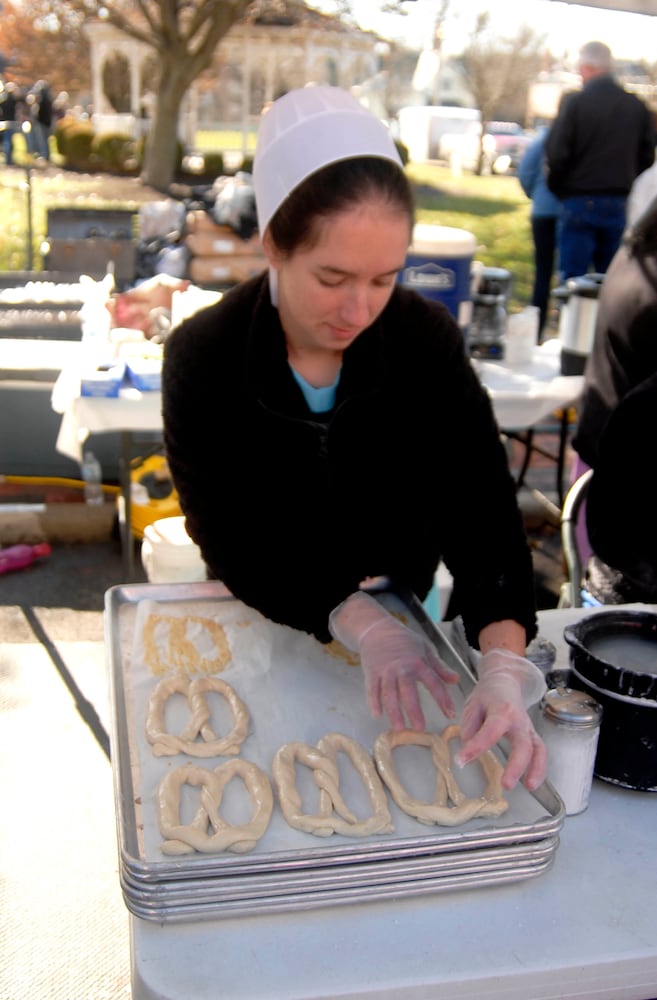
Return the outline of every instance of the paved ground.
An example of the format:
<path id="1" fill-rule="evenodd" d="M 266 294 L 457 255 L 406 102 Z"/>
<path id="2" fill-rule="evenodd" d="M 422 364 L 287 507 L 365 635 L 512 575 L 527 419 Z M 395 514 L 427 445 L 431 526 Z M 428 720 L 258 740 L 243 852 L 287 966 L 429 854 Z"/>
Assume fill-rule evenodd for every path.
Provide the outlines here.
<path id="1" fill-rule="evenodd" d="M 21 570 L 0 577 L 0 635 L 14 642 L 35 641 L 26 623 L 36 609 L 49 628 L 51 639 L 66 641 L 93 641 L 102 639 L 102 616 L 105 594 L 108 589 L 125 581 L 121 552 L 117 541 L 95 541 L 80 543 L 54 542 L 50 557 Z M 146 581 L 138 557 L 135 561 L 135 579 Z"/>
<path id="2" fill-rule="evenodd" d="M 8 1000 L 121 1000 L 131 997 L 129 923 L 120 888 L 109 736 L 109 714 L 103 634 L 103 599 L 106 590 L 123 579 L 119 545 L 111 540 L 76 543 L 55 542 L 50 558 L 21 571 L 0 576 L 0 778 L 5 822 L 0 825 L 0 998 Z"/>

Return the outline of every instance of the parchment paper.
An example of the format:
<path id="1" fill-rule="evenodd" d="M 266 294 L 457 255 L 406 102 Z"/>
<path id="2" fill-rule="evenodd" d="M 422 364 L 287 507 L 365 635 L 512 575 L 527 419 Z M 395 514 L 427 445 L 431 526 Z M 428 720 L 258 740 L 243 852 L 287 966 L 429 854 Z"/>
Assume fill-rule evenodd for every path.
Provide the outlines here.
<path id="1" fill-rule="evenodd" d="M 250 727 L 239 755 L 261 767 L 271 777 L 271 762 L 277 750 L 286 742 L 299 741 L 314 744 L 329 731 L 349 735 L 371 752 L 378 734 L 388 728 L 385 720 L 373 720 L 367 708 L 361 671 L 356 657 L 289 628 L 272 623 L 238 601 L 182 598 L 177 600 L 141 600 L 122 603 L 112 628 L 118 630 L 119 663 L 112 666 L 122 674 L 125 703 L 112 708 L 127 715 L 128 751 L 133 787 L 122 792 L 134 796 L 141 860 L 148 862 L 170 861 L 160 850 L 161 837 L 157 823 L 156 790 L 167 771 L 189 762 L 211 769 L 222 762 L 221 758 L 196 759 L 180 753 L 170 757 L 155 757 L 145 735 L 148 700 L 160 677 L 176 673 L 171 666 L 165 675 L 155 675 L 144 657 L 143 626 L 148 615 L 205 618 L 223 626 L 232 651 L 232 661 L 218 676 L 231 685 L 250 709 Z M 337 835 L 324 839 L 289 828 L 276 802 L 269 827 L 249 858 L 289 851 L 316 851 L 326 845 L 363 843 L 363 838 L 348 838 Z M 474 819 L 456 830 L 465 839 L 483 829 L 532 824 L 548 815 L 539 802 L 521 786 L 507 794 L 509 811 L 497 819 Z M 395 764 L 405 787 L 417 797 L 431 799 L 436 774 L 427 749 L 411 747 L 395 751 Z M 401 812 L 387 795 L 395 832 L 364 839 L 387 843 L 393 852 L 396 842 L 410 838 L 455 837 L 454 828 L 427 826 Z M 360 819 L 369 814 L 369 803 L 355 771 L 340 755 L 341 790 L 346 801 Z M 250 803 L 238 780 L 228 784 L 220 812 L 227 822 L 244 822 L 249 818 Z M 169 733 L 180 732 L 189 716 L 185 700 L 177 694 L 167 702 L 165 718 Z M 480 795 L 485 783 L 479 765 L 473 764 L 457 772 L 459 784 L 468 795 Z M 297 767 L 298 785 L 307 812 L 317 811 L 317 790 L 307 768 Z M 231 724 L 227 706 L 218 695 L 210 695 L 213 727 L 218 736 L 226 733 Z M 428 729 L 441 732 L 448 723 L 433 700 L 422 694 Z M 212 659 L 211 636 L 197 623 L 189 638 L 196 643 L 201 657 Z M 189 822 L 198 804 L 198 791 L 185 787 L 180 821 Z M 208 855 L 185 855 L 185 863 L 207 864 Z M 451 689 L 459 714 L 465 697 L 456 685 Z M 238 856 L 225 854 L 227 865 Z"/>

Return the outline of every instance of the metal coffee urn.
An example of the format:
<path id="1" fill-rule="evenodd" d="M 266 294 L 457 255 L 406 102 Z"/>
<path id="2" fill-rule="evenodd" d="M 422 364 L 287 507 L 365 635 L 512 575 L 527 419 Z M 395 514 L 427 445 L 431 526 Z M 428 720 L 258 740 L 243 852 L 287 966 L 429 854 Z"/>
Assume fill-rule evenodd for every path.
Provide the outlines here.
<path id="1" fill-rule="evenodd" d="M 511 291 L 512 279 L 511 272 L 503 268 L 491 267 L 483 267 L 478 287 L 473 296 L 473 311 L 468 342 L 470 355 L 474 357 L 500 359 L 504 357 L 504 338 L 507 320 L 507 306 Z"/>
<path id="2" fill-rule="evenodd" d="M 583 276 L 571 278 L 553 292 L 554 297 L 561 302 L 559 326 L 559 336 L 561 343 L 561 374 L 566 375 L 578 375 L 583 374 L 593 343 L 598 306 L 598 298 L 605 274 L 592 273 Z"/>

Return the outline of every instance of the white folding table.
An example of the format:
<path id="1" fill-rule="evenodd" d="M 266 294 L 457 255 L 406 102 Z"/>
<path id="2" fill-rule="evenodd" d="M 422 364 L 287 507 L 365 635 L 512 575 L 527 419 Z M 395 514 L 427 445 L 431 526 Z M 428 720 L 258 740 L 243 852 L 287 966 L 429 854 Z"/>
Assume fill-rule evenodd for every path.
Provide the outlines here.
<path id="1" fill-rule="evenodd" d="M 566 818 L 553 869 L 535 878 L 513 884 L 388 902 L 331 907 L 294 913 L 161 925 L 130 916 L 133 1000 L 234 1000 L 326 1000 L 330 998 L 361 1000 L 652 1000 L 657 997 L 657 876 L 655 869 L 657 798 L 653 795 L 619 788 L 595 779 L 587 811 Z M 592 610 L 569 609 L 539 613 L 539 632 L 558 646 L 557 667 L 568 663 L 563 627 Z"/>

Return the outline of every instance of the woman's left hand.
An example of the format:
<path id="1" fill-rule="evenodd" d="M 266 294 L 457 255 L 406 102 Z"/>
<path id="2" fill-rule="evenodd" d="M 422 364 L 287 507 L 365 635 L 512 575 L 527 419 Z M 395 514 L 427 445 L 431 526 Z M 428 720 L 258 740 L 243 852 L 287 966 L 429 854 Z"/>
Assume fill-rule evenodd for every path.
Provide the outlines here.
<path id="1" fill-rule="evenodd" d="M 539 700 L 545 690 L 545 682 L 540 672 L 531 661 L 500 648 L 490 650 L 482 656 L 479 666 L 479 680 L 465 702 L 461 723 L 462 748 L 456 756 L 456 763 L 462 766 L 474 760 L 504 737 L 509 740 L 510 750 L 503 778 L 503 786 L 511 790 L 524 774 L 524 784 L 531 791 L 535 790 L 545 779 L 547 757 L 546 750 L 527 713 L 527 707 Z"/>

